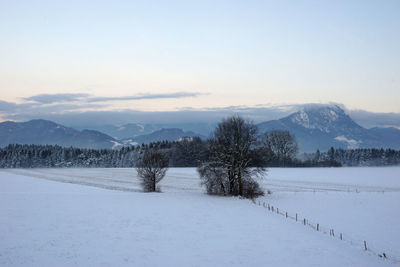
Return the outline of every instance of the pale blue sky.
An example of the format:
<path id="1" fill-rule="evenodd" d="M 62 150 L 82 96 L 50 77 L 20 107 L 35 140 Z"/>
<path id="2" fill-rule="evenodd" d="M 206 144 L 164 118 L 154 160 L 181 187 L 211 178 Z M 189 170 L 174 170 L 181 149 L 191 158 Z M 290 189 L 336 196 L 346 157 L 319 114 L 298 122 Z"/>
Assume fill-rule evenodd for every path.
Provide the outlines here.
<path id="1" fill-rule="evenodd" d="M 153 111 L 245 105 L 243 106 L 338 102 L 351 109 L 362 109 L 377 112 L 400 112 L 400 1 L 157 1 L 0 1 L 0 100 L 23 105 L 31 97 L 44 94 L 87 94 L 90 98 L 78 99 L 64 99 L 65 111 L 76 109 L 95 110 L 133 109 Z M 85 104 L 85 99 L 107 99 L 107 103 Z"/>

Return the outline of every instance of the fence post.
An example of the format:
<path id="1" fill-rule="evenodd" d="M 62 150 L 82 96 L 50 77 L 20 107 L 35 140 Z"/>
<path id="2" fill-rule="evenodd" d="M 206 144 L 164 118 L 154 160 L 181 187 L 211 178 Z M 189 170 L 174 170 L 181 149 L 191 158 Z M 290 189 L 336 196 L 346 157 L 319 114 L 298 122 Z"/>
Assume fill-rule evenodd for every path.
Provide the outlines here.
<path id="1" fill-rule="evenodd" d="M 272 212 L 274 212 L 274 208 L 272 205 L 264 203 L 263 201 L 263 206 L 264 208 L 268 208 L 268 210 L 272 210 Z M 368 250 L 366 240 L 364 240 L 364 250 L 366 251 Z M 334 237 L 335 236 L 334 231 L 334 229 L 330 229 L 330 235 Z M 316 230 L 319 231 L 320 231 L 320 226 L 318 222 L 316 225 Z M 378 255 L 381 257 L 387 258 L 387 256 L 383 251 L 382 255 Z M 340 231 L 339 239 L 340 237 L 340 240 L 343 240 L 343 235 Z M 307 222 L 306 218 L 303 218 L 303 224 L 306 225 L 307 223 Z M 287 219 L 288 217 L 288 212 L 283 213 L 285 214 L 282 213 L 283 216 L 284 214 Z M 298 215 L 296 212 L 295 217 L 297 223 L 298 220 Z M 276 208 L 276 213 L 279 214 L 279 208 Z M 257 204 L 261 206 L 261 202 L 259 200 Z M 255 202 L 254 199 L 253 202 Z"/>

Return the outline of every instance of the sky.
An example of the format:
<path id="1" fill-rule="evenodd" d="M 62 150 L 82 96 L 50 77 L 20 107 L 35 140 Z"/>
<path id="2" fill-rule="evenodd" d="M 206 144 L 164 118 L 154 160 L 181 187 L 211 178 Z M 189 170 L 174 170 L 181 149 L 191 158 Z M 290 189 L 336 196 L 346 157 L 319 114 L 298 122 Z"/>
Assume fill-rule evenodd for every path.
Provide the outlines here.
<path id="1" fill-rule="evenodd" d="M 400 1 L 351 1 L 251 1 L 99 1 L 39 1 L 0 0 L 0 120 L 18 118 L 25 114 L 40 116 L 44 114 L 64 114 L 72 112 L 115 111 L 133 110 L 142 112 L 216 109 L 231 107 L 257 108 L 314 103 L 340 103 L 349 109 L 380 113 L 400 113 Z"/>

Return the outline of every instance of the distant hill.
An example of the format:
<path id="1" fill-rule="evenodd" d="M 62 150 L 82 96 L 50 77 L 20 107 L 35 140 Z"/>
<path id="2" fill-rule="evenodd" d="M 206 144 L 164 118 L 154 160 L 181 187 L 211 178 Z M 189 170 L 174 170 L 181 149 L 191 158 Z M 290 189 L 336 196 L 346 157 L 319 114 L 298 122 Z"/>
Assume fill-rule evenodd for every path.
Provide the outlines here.
<path id="1" fill-rule="evenodd" d="M 324 105 L 326 106 L 319 106 L 304 108 L 297 112 L 278 120 L 264 122 L 257 125 L 260 131 L 263 132 L 274 130 L 286 130 L 295 135 L 296 139 L 299 144 L 299 148 L 301 152 L 312 152 L 318 149 L 322 151 L 328 150 L 332 146 L 336 148 L 389 148 L 400 149 L 400 130 L 393 128 L 381 128 L 365 129 L 356 123 L 338 106 Z"/>
<path id="2" fill-rule="evenodd" d="M 111 136 L 116 139 L 122 139 L 136 137 L 136 136 L 149 134 L 162 128 L 158 125 L 154 124 L 128 123 L 130 124 L 126 124 L 119 126 L 110 125 L 98 126 L 94 129 L 105 133 Z"/>
<path id="3" fill-rule="evenodd" d="M 89 125 L 77 127 L 80 129 L 91 129 L 99 131 L 111 136 L 116 139 L 131 139 L 138 136 L 150 134 L 156 131 L 163 129 L 168 129 L 177 128 L 182 130 L 186 132 L 193 132 L 198 134 L 202 136 L 207 136 L 213 131 L 216 126 L 216 123 L 206 123 L 202 122 L 198 123 L 192 122 L 194 123 L 130 123 L 118 126 L 112 125 Z"/>
<path id="4" fill-rule="evenodd" d="M 182 127 L 162 127 L 164 124 L 143 124 L 133 123 L 120 126 L 107 125 L 101 127 L 107 134 L 97 130 L 78 130 L 45 120 L 33 120 L 26 122 L 15 122 L 7 121 L 0 124 L 0 147 L 13 143 L 42 145 L 46 144 L 87 148 L 119 148 L 124 145 L 140 144 L 166 140 L 175 141 L 187 137 L 191 138 L 197 136 L 204 140 L 215 125 L 211 123 L 199 123 L 181 124 Z M 400 149 L 400 130 L 393 128 L 378 128 L 366 129 L 357 124 L 337 105 L 320 105 L 318 106 L 310 106 L 281 119 L 269 121 L 257 124 L 260 132 L 275 130 L 286 130 L 295 135 L 301 152 L 313 152 L 317 150 L 326 151 L 331 147 L 340 148 L 387 148 Z"/>
<path id="5" fill-rule="evenodd" d="M 47 144 L 52 145 L 69 146 L 85 148 L 112 148 L 118 146 L 119 144 L 117 140 L 109 136 L 98 131 L 90 130 L 84 130 L 80 131 L 46 120 L 32 120 L 27 122 L 14 122 L 8 121 L 0 123 L 0 146 L 3 147 L 9 144 L 30 144 L 45 145 Z"/>

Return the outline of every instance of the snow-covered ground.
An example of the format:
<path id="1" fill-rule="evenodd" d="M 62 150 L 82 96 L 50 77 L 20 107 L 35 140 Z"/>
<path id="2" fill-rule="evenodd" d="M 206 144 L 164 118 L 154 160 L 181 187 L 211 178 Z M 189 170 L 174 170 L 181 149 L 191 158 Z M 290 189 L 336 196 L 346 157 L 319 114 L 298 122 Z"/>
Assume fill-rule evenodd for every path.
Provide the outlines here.
<path id="1" fill-rule="evenodd" d="M 298 213 L 299 218 L 306 218 L 314 223 L 326 228 L 329 235 L 329 229 L 333 229 L 338 235 L 341 231 L 344 238 L 352 242 L 354 246 L 363 247 L 363 240 L 367 241 L 368 248 L 378 253 L 384 252 L 400 260 L 400 244 L 398 240 L 400 236 L 400 215 L 398 211 L 400 207 L 400 168 L 368 168 L 323 168 L 293 169 L 271 169 L 270 175 L 263 183 L 265 188 L 269 188 L 275 193 L 259 199 L 293 215 Z"/>
<path id="2" fill-rule="evenodd" d="M 271 212 L 246 200 L 205 195 L 199 184 L 198 176 L 194 168 L 169 169 L 166 177 L 161 183 L 163 193 L 141 193 L 134 169 L 17 169 L 0 171 L 0 266 L 189 266 L 224 266 L 228 265 L 255 266 L 368 266 L 393 265 L 391 261 L 381 259 L 369 252 L 364 252 L 356 243 L 352 245 L 323 234 Z M 259 199 L 293 215 L 297 212 L 301 216 L 357 240 L 367 240 L 369 246 L 392 253 L 399 253 L 400 247 L 397 241 L 400 236 L 400 217 L 398 210 L 400 199 L 400 168 L 318 168 L 312 169 L 271 169 L 261 184 L 274 193 Z"/>

